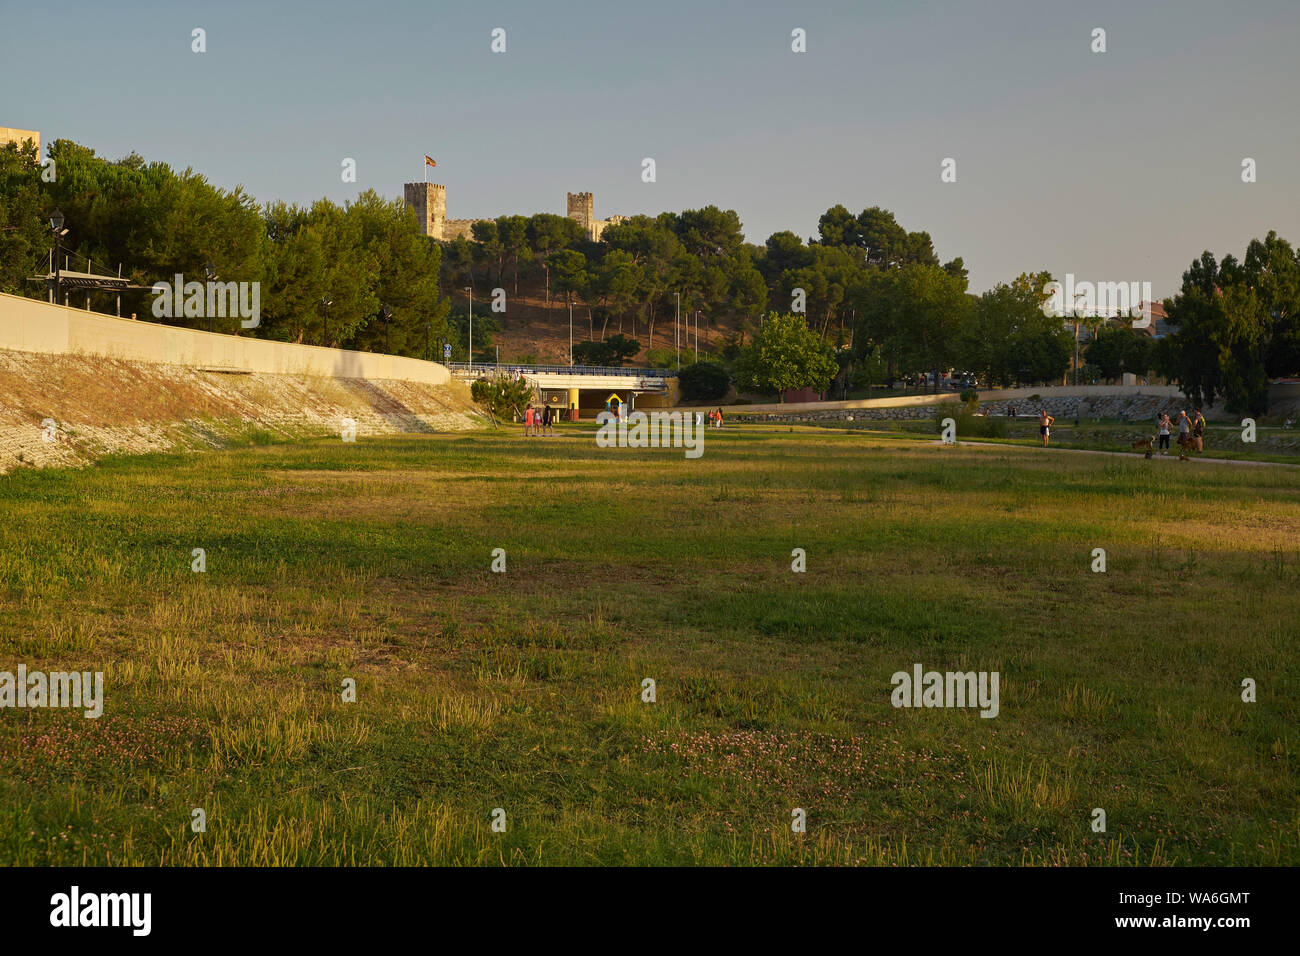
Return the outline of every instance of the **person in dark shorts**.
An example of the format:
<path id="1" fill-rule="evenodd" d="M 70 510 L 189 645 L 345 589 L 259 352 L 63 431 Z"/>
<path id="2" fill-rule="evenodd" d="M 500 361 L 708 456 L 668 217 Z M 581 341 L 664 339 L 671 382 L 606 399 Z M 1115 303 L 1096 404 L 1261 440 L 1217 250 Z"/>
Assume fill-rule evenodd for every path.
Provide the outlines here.
<path id="1" fill-rule="evenodd" d="M 1047 447 L 1050 439 L 1050 428 L 1054 421 L 1054 417 L 1048 414 L 1045 409 L 1040 411 L 1039 415 L 1040 425 L 1040 432 L 1043 447 Z"/>

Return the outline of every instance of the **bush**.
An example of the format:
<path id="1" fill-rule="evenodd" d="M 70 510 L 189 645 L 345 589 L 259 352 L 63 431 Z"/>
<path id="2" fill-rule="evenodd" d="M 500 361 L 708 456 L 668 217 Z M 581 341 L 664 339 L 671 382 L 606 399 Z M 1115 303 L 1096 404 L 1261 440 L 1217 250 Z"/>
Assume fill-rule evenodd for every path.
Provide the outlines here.
<path id="1" fill-rule="evenodd" d="M 639 342 L 619 334 L 615 334 L 600 342 L 581 342 L 573 346 L 573 359 L 576 364 L 586 366 L 622 366 L 626 360 L 636 355 L 640 348 Z"/>
<path id="2" fill-rule="evenodd" d="M 961 402 L 967 405 L 978 405 L 978 392 L 973 388 L 965 388 L 960 394 L 960 398 Z"/>
<path id="3" fill-rule="evenodd" d="M 572 355 L 573 361 L 576 365 L 592 367 L 609 365 L 612 357 L 610 349 L 602 342 L 593 342 L 589 341 L 576 343 L 572 348 Z"/>
<path id="4" fill-rule="evenodd" d="M 667 369 L 675 367 L 677 362 L 676 354 L 675 350 L 659 348 L 647 350 L 647 361 L 650 368 Z"/>
<path id="5" fill-rule="evenodd" d="M 956 425 L 957 438 L 999 438 L 1006 437 L 1006 420 L 1000 417 L 996 418 L 974 414 L 970 411 L 951 404 L 940 405 L 934 421 L 934 430 L 941 434 L 943 430 L 942 422 L 946 418 L 954 418 Z"/>
<path id="6" fill-rule="evenodd" d="M 1000 438 L 1006 437 L 1006 418 L 976 415 L 962 411 L 957 417 L 957 433 L 959 437 Z"/>
<path id="7" fill-rule="evenodd" d="M 515 415 L 521 415 L 525 406 L 533 400 L 533 388 L 527 380 L 506 375 L 498 375 L 491 378 L 478 379 L 471 384 L 471 395 L 475 402 L 496 419 L 508 420 Z"/>
<path id="8" fill-rule="evenodd" d="M 730 378 L 725 368 L 717 362 L 702 361 L 686 366 L 679 374 L 679 382 L 684 398 L 694 401 L 712 401 L 724 397 L 730 389 Z"/>

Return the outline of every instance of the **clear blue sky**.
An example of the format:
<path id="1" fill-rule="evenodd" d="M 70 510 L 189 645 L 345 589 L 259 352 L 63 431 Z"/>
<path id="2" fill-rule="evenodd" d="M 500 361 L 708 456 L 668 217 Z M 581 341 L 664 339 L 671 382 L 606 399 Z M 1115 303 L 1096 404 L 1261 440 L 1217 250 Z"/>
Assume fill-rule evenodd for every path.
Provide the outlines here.
<path id="1" fill-rule="evenodd" d="M 178 168 L 193 167 L 224 188 L 241 184 L 260 200 L 346 200 L 365 187 L 398 198 L 403 181 L 420 180 L 425 152 L 440 163 L 429 177 L 448 186 L 448 215 L 464 218 L 547 211 L 563 214 L 566 191 L 594 191 L 597 216 L 681 210 L 711 203 L 738 210 L 750 242 L 785 228 L 809 238 L 829 205 L 889 207 L 906 228 L 929 230 L 941 259 L 964 256 L 974 292 L 1038 267 L 1094 281 L 1151 281 L 1157 297 L 1175 292 L 1183 269 L 1205 248 L 1239 255 L 1248 239 L 1273 229 L 1300 244 L 1300 1 L 1090 2 L 995 0 L 988 2 L 563 2 L 314 2 L 123 0 L 55 4 L 0 0 L 0 124 L 78 141 L 113 159 L 134 150 Z M 1247 155 L 1258 161 L 1258 183 L 1242 184 L 1239 164 Z M 940 161 L 957 159 L 957 183 L 940 183 Z M 358 183 L 340 182 L 342 158 L 357 160 Z M 1090 52 L 1092 28 L 1107 29 L 1107 53 Z M 656 159 L 658 182 L 641 183 L 641 159 Z M 507 30 L 507 53 L 490 52 L 490 31 Z M 806 29 L 808 53 L 791 53 L 790 32 Z M 207 32 L 207 53 L 191 53 L 191 30 Z"/>

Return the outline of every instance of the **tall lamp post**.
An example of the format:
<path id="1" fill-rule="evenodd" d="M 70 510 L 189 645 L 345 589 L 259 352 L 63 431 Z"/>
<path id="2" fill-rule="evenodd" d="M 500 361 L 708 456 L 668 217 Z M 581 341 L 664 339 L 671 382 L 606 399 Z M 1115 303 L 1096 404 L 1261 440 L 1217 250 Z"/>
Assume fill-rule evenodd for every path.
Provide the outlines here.
<path id="1" fill-rule="evenodd" d="M 568 303 L 569 321 L 569 365 L 573 366 L 573 357 L 572 353 L 573 343 L 573 329 L 572 306 L 572 298 L 570 294 Z"/>
<path id="2" fill-rule="evenodd" d="M 204 269 L 206 278 L 209 283 L 213 282 L 219 278 L 215 270 L 215 265 L 210 261 L 205 264 Z M 209 310 L 209 332 L 215 332 L 214 328 L 215 310 Z"/>
<path id="3" fill-rule="evenodd" d="M 698 331 L 700 311 L 697 309 L 695 316 L 695 362 L 699 363 L 698 342 Z"/>
<path id="4" fill-rule="evenodd" d="M 473 358 L 472 351 L 472 287 L 467 286 L 464 290 L 468 296 L 468 366 L 470 371 L 472 371 L 472 362 Z"/>
<path id="5" fill-rule="evenodd" d="M 56 207 L 50 215 L 49 223 L 53 237 L 53 246 L 51 255 L 54 275 L 54 283 L 51 293 L 51 303 L 57 303 L 60 289 L 60 263 L 59 259 L 60 249 L 59 240 L 69 232 L 64 226 L 65 220 L 63 213 Z"/>
<path id="6" fill-rule="evenodd" d="M 332 300 L 322 297 L 321 301 L 324 317 L 324 331 L 322 344 L 327 347 L 329 343 L 329 330 L 328 325 L 329 309 L 332 304 Z"/>
<path id="7" fill-rule="evenodd" d="M 391 340 L 391 322 L 393 313 L 386 304 L 381 307 L 381 315 L 385 322 L 385 352 L 391 355 L 391 350 L 390 346 Z"/>
<path id="8" fill-rule="evenodd" d="M 1084 294 L 1080 293 L 1075 295 L 1074 321 L 1074 386 L 1078 387 L 1079 357 L 1079 309 L 1077 304 L 1078 300 Z"/>

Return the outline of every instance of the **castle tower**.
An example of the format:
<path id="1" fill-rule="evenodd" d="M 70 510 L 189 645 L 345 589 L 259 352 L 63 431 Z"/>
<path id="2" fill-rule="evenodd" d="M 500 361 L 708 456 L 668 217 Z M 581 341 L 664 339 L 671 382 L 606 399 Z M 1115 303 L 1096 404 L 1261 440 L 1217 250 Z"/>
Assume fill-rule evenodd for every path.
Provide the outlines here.
<path id="1" fill-rule="evenodd" d="M 567 217 L 576 221 L 580 224 L 589 238 L 594 238 L 594 198 L 591 192 L 567 193 Z"/>
<path id="2" fill-rule="evenodd" d="M 419 182 L 404 184 L 404 197 L 407 207 L 415 208 L 420 234 L 442 240 L 446 218 L 446 186 L 432 183 Z"/>

